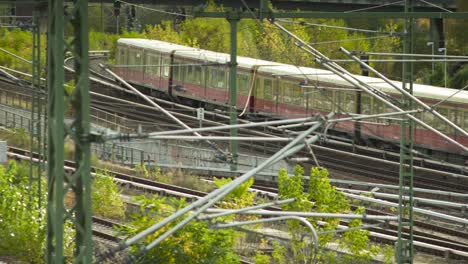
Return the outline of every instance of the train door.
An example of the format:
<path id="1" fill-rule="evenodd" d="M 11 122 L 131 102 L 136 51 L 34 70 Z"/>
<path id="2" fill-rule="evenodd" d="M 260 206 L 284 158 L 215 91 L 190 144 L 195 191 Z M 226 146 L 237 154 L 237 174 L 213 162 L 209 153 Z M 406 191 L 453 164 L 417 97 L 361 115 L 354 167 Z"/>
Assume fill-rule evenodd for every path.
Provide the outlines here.
<path id="1" fill-rule="evenodd" d="M 128 53 L 128 47 L 124 46 L 119 46 L 118 50 L 117 63 L 118 66 L 115 70 L 116 73 L 124 77 L 128 76 L 128 72 L 127 71 L 128 67 L 126 67 L 128 64 L 128 59 L 127 61 Z"/>
<path id="2" fill-rule="evenodd" d="M 251 112 L 253 107 L 252 100 L 253 100 L 251 91 L 249 90 L 252 88 L 249 80 L 249 76 L 243 72 L 239 71 L 238 70 L 237 77 L 237 104 L 238 108 L 242 110 L 242 112 Z"/>
<path id="3" fill-rule="evenodd" d="M 170 62 L 170 58 L 169 54 L 161 54 L 161 62 L 160 81 L 159 88 L 162 90 L 166 91 L 168 90 L 169 80 Z"/>

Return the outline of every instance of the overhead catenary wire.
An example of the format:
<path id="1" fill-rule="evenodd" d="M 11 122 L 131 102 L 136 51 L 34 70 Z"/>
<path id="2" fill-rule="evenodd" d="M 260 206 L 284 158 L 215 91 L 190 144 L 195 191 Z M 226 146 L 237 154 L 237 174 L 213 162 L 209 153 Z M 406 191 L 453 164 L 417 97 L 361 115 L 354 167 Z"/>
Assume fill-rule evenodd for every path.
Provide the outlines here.
<path id="1" fill-rule="evenodd" d="M 451 95 L 444 99 L 431 106 L 432 109 L 439 105 L 439 104 L 443 103 L 451 98 L 457 94 L 463 91 L 467 88 L 468 88 L 468 85 L 465 86 L 457 91 L 451 94 Z"/>
<path id="2" fill-rule="evenodd" d="M 348 56 L 354 61 L 358 62 L 359 64 L 378 76 L 381 79 L 404 95 L 406 96 L 428 111 L 447 124 L 451 127 L 463 134 L 463 135 L 468 136 L 468 132 L 465 131 L 457 125 L 444 116 L 439 113 L 422 101 L 401 87 L 397 86 L 382 74 L 369 65 L 350 53 L 345 48 L 341 47 L 340 50 Z M 466 146 L 464 149 L 467 150 Z"/>
<path id="3" fill-rule="evenodd" d="M 448 55 L 427 54 L 412 54 L 398 53 L 378 52 L 367 52 L 367 51 L 363 53 L 367 55 L 380 56 L 386 56 L 405 57 L 426 57 L 445 58 L 457 58 L 468 59 L 468 56 Z"/>
<path id="4" fill-rule="evenodd" d="M 358 41 L 362 40 L 379 39 L 392 37 L 396 37 L 395 36 L 389 35 L 385 35 L 381 36 L 375 36 L 371 37 L 355 38 L 350 39 L 334 40 L 329 41 L 313 42 L 308 44 L 314 45 L 318 45 L 329 44 L 347 42 Z"/>
<path id="5" fill-rule="evenodd" d="M 375 9 L 383 7 L 392 5 L 399 4 L 403 3 L 405 1 L 395 1 L 397 2 L 387 3 L 370 7 L 363 8 L 357 9 L 346 11 L 343 13 L 348 13 L 364 11 L 368 10 Z"/>
<path id="6" fill-rule="evenodd" d="M 417 0 L 419 1 L 429 5 L 437 8 L 450 13 L 454 13 L 452 11 L 437 5 L 428 1 L 422 0 Z"/>
<path id="7" fill-rule="evenodd" d="M 179 16 L 189 17 L 193 17 L 193 15 L 191 15 L 180 13 L 166 11 L 158 9 L 147 7 L 141 5 L 135 4 L 120 0 L 115 0 L 116 2 L 120 2 L 127 5 L 132 6 L 139 8 L 148 10 L 165 14 Z"/>
<path id="8" fill-rule="evenodd" d="M 468 58 L 464 58 L 466 59 L 445 59 L 443 60 L 439 59 L 435 60 L 425 59 L 373 59 L 369 61 L 376 62 L 468 62 Z M 354 62 L 354 60 L 350 59 L 333 59 L 329 61 L 336 62 Z"/>
<path id="9" fill-rule="evenodd" d="M 387 94 L 375 89 L 347 71 L 347 70 L 335 63 L 330 63 L 330 59 L 311 46 L 276 22 L 272 21 L 272 23 L 297 41 L 302 44 L 300 47 L 301 48 L 315 57 L 315 61 L 331 71 L 334 72 L 346 81 L 352 85 L 361 89 L 375 98 L 397 111 L 401 112 L 405 111 L 396 105 L 400 102 L 395 100 L 391 97 L 389 98 Z M 431 126 L 410 114 L 405 115 L 420 125 L 433 132 L 468 153 L 468 147 L 460 143 L 454 139 L 435 129 Z"/>
<path id="10" fill-rule="evenodd" d="M 277 19 L 277 21 L 302 25 L 306 25 L 320 27 L 336 29 L 359 32 L 366 33 L 382 34 L 391 35 L 395 35 L 404 34 L 400 32 L 386 32 L 375 30 L 370 30 L 358 28 L 354 28 L 342 26 L 338 26 L 323 24 L 314 23 L 303 21 L 297 21 L 282 19 Z"/>
<path id="11" fill-rule="evenodd" d="M 296 145 L 323 124 L 321 123 L 311 127 L 298 136 L 281 150 L 277 152 L 258 166 L 242 175 L 231 182 L 211 192 L 202 198 L 179 210 L 170 216 L 144 230 L 143 230 L 133 237 L 121 242 L 118 247 L 113 250 L 108 254 L 97 259 L 95 263 L 100 263 L 107 257 L 132 245 L 166 225 L 170 222 L 184 215 L 194 209 L 199 207 L 199 209 L 189 215 L 175 226 L 162 234 L 155 240 L 142 249 L 137 256 L 137 259 L 157 245 L 166 238 L 184 226 L 218 201 L 248 179 L 271 164 L 275 163 L 277 159 L 282 158 L 286 155 L 292 155 L 291 151 L 297 151 L 298 147 L 302 148 L 302 143 L 298 146 Z M 308 140 L 313 142 L 319 139 L 315 136 Z M 331 113 L 328 117 L 329 118 L 335 114 Z"/>
<path id="12" fill-rule="evenodd" d="M 146 101 L 156 108 L 164 113 L 173 120 L 186 129 L 190 130 L 191 128 L 179 119 L 173 115 L 143 94 L 137 89 L 132 86 L 113 72 L 104 66 L 105 65 L 100 64 L 100 67 L 104 68 L 106 72 L 107 72 L 115 78 L 119 80 L 121 82 L 127 87 L 132 90 Z M 206 141 L 208 144 L 223 155 L 228 156 L 225 152 L 220 149 L 216 145 L 209 141 Z M 202 137 L 203 136 L 196 132 L 193 132 L 197 137 L 202 138 Z"/>

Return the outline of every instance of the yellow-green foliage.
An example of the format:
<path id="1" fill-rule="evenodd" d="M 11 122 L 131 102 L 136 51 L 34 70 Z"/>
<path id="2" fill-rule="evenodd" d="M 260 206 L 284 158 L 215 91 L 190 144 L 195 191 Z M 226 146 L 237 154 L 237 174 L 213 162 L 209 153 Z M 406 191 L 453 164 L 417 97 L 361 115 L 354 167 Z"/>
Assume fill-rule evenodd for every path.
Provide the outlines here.
<path id="1" fill-rule="evenodd" d="M 165 239 L 139 259 L 140 263 L 161 263 L 174 264 L 182 263 L 187 264 L 210 263 L 221 263 L 232 264 L 241 262 L 235 251 L 234 245 L 237 234 L 233 229 L 217 229 L 209 228 L 209 223 L 202 221 L 192 221 L 172 235 Z M 188 205 L 184 200 L 169 199 L 149 198 L 143 196 L 137 198 L 141 211 L 132 216 L 132 221 L 125 227 L 120 230 L 122 235 L 128 238 L 132 237 L 139 232 L 162 220 L 176 211 Z M 146 237 L 142 243 L 147 244 L 153 241 L 164 232 L 178 224 L 185 218 L 181 217 L 176 220 L 171 222 L 156 232 Z M 131 247 L 130 253 L 135 254 L 139 252 L 140 248 L 137 244 L 136 246 Z"/>
<path id="2" fill-rule="evenodd" d="M 29 162 L 16 163 L 15 161 L 10 161 L 7 167 L 0 165 L 0 255 L 11 256 L 18 260 L 24 261 L 28 263 L 45 263 L 46 231 L 47 231 L 46 222 L 46 205 L 47 197 L 45 181 L 42 181 L 42 191 L 40 195 L 42 202 L 39 208 L 37 208 L 39 196 L 37 184 L 33 184 L 29 189 Z M 70 258 L 74 249 L 73 232 L 69 223 L 64 227 L 64 254 L 66 258 Z M 30 196 L 32 200 L 28 200 Z"/>
<path id="3" fill-rule="evenodd" d="M 97 215 L 99 215 L 103 217 L 119 219 L 123 218 L 125 215 L 125 206 L 124 201 L 120 198 L 121 191 L 117 184 L 112 177 L 104 172 L 98 172 L 96 176 L 93 180 L 92 194 L 92 198 L 93 212 Z"/>
<path id="4" fill-rule="evenodd" d="M 248 190 L 254 182 L 254 178 L 249 178 L 249 179 L 236 188 L 223 198 L 226 203 L 219 206 L 226 208 L 241 208 L 252 205 L 254 201 L 256 194 L 255 192 L 249 192 Z M 233 180 L 230 178 L 215 179 L 214 182 L 217 187 L 221 187 L 231 182 Z"/>
<path id="5" fill-rule="evenodd" d="M 0 139 L 7 141 L 7 144 L 13 146 L 20 148 L 29 148 L 30 146 L 30 137 L 29 133 L 27 133 L 25 129 L 15 129 L 11 130 L 5 129 L 0 129 Z"/>
<path id="6" fill-rule="evenodd" d="M 286 210 L 297 211 L 335 213 L 348 213 L 350 210 L 349 202 L 342 192 L 338 191 L 330 183 L 327 170 L 315 167 L 311 169 L 310 174 L 309 189 L 306 191 L 304 187 L 304 171 L 302 167 L 296 165 L 293 176 L 289 176 L 285 170 L 280 170 L 278 183 L 280 199 L 295 198 L 295 202 L 282 206 Z M 369 233 L 365 230 L 353 230 L 345 233 L 341 238 L 337 238 L 333 232 L 325 233 L 319 236 L 319 248 L 326 248 L 328 243 L 337 240 L 342 248 L 347 250 L 352 254 L 352 258 L 361 262 L 367 262 L 381 250 L 376 246 L 371 246 L 368 237 Z M 309 230 L 304 228 L 296 221 L 289 221 L 288 224 L 290 234 L 293 239 L 291 246 L 291 258 L 299 263 L 312 256 L 306 256 L 304 249 L 307 245 L 302 239 L 302 235 Z M 308 220 L 320 231 L 328 231 L 335 230 L 339 223 L 339 218 L 321 218 L 315 217 Z M 328 263 L 331 261 L 337 261 L 337 254 L 318 253 L 315 257 L 320 263 Z M 362 225 L 362 221 L 357 219 L 350 222 L 349 227 L 357 227 Z M 338 261 L 354 263 L 351 260 L 344 256 Z M 360 215 L 365 211 L 364 208 L 358 208 L 355 213 Z M 318 220 L 327 222 L 322 226 L 315 224 Z"/>
<path id="7" fill-rule="evenodd" d="M 18 29 L 12 30 L 4 29 L 0 28 L 0 47 L 25 59 L 31 61 L 32 59 L 32 35 L 30 31 L 22 31 Z M 30 73 L 32 73 L 31 64 L 18 59 L 0 50 L 0 65 L 6 67 L 14 69 L 20 71 Z M 41 37 L 41 53 L 40 51 L 41 59 L 41 65 L 45 65 L 46 53 L 45 55 L 46 36 L 42 34 Z"/>

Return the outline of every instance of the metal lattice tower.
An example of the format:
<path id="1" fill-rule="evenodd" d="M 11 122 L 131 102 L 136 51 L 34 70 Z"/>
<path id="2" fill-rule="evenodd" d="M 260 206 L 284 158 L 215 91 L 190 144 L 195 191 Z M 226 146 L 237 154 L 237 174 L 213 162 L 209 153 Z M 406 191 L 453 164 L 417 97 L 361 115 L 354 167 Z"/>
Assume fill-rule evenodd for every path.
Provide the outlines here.
<path id="1" fill-rule="evenodd" d="M 399 213 L 398 236 L 396 254 L 397 263 L 413 263 L 414 250 L 413 245 L 413 178 L 414 174 L 413 169 L 413 152 L 414 122 L 408 118 L 401 120 L 400 137 L 400 155 L 399 200 L 398 215 Z M 405 54 L 413 54 L 414 36 L 413 32 L 415 20 L 412 18 L 405 18 L 405 35 L 403 48 Z M 402 78 L 403 88 L 412 94 L 413 92 L 413 62 L 403 62 L 403 74 Z M 403 97 L 403 109 L 413 109 L 413 101 L 409 98 Z M 405 13 L 409 12 L 413 12 L 413 0 L 405 0 Z M 407 238 L 402 237 L 405 230 L 407 233 Z"/>
<path id="2" fill-rule="evenodd" d="M 32 53 L 32 85 L 31 108 L 30 135 L 30 160 L 29 188 L 31 191 L 36 183 L 37 187 L 38 198 L 36 206 L 40 208 L 42 202 L 41 199 L 42 195 L 41 184 L 41 177 L 43 170 L 43 155 L 42 124 L 43 120 L 42 115 L 43 103 L 44 97 L 41 88 L 41 72 L 40 49 L 40 13 L 36 5 L 33 16 L 32 33 L 33 46 Z M 33 162 L 33 153 L 37 153 L 39 161 L 36 163 Z M 29 200 L 32 206 L 33 201 L 34 201 L 30 194 Z"/>
<path id="3" fill-rule="evenodd" d="M 49 0 L 48 25 L 48 79 L 48 147 L 47 151 L 48 163 L 48 196 L 47 219 L 48 232 L 47 237 L 47 263 L 64 263 L 64 222 L 71 222 L 76 232 L 75 239 L 76 246 L 74 263 L 91 263 L 93 250 L 92 243 L 91 214 L 90 144 L 89 80 L 88 49 L 88 0 L 74 0 L 65 13 L 64 6 L 64 0 Z M 76 86 L 71 94 L 64 95 L 64 57 L 65 51 L 70 51 L 75 59 L 75 80 Z M 71 175 L 66 174 L 64 170 L 64 140 L 67 136 L 72 140 L 75 146 L 75 160 L 77 164 L 77 170 Z M 71 107 L 73 114 L 71 125 L 67 126 L 64 122 L 64 111 Z M 66 208 L 64 204 L 67 194 L 71 193 L 69 200 L 70 208 Z M 64 33 L 64 28 L 70 25 L 72 30 L 67 37 Z"/>

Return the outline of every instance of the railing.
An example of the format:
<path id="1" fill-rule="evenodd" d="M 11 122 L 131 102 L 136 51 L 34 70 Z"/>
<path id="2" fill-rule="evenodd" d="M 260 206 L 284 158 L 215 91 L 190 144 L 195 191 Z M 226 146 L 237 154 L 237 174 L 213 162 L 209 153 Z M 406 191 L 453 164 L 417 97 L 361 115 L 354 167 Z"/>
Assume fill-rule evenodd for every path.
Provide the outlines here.
<path id="1" fill-rule="evenodd" d="M 210 170 L 215 170 L 219 169 L 226 170 L 230 169 L 231 164 L 225 160 L 214 150 L 182 145 L 178 143 L 163 141 L 152 141 L 150 142 L 141 142 L 141 148 L 131 147 L 127 144 L 138 145 L 138 142 L 133 142 L 127 143 L 123 142 L 107 143 L 92 146 L 92 150 L 100 160 L 104 160 L 119 164 L 132 166 L 140 164 L 151 166 L 188 167 Z M 249 170 L 255 167 L 266 159 L 262 157 L 239 154 L 237 167 L 239 171 Z M 277 173 L 280 168 L 287 168 L 290 173 L 292 169 L 286 162 L 282 161 L 268 167 L 264 172 L 267 173 Z"/>
<path id="2" fill-rule="evenodd" d="M 130 142 L 112 142 L 104 144 L 92 144 L 92 150 L 99 159 L 109 161 L 123 165 L 134 166 L 138 164 L 178 167 L 206 168 L 208 170 L 213 169 L 230 170 L 231 164 L 225 160 L 216 151 L 199 147 L 188 146 L 186 142 L 170 141 L 159 141 L 143 142 L 134 141 Z M 30 100 L 30 95 L 9 91 L 0 90 L 0 124 L 8 128 L 17 129 L 24 128 L 28 133 L 31 132 Z M 126 133 L 134 133 L 140 130 L 143 132 L 155 130 L 155 124 L 147 122 L 138 122 L 95 108 L 91 108 L 91 118 L 93 126 L 98 126 Z M 262 157 L 239 154 L 237 167 L 239 171 L 248 170 L 256 166 L 266 159 Z M 281 161 L 265 170 L 264 173 L 277 173 L 280 168 L 286 168 L 291 171 L 286 162 Z M 41 121 L 44 128 L 44 116 Z"/>

